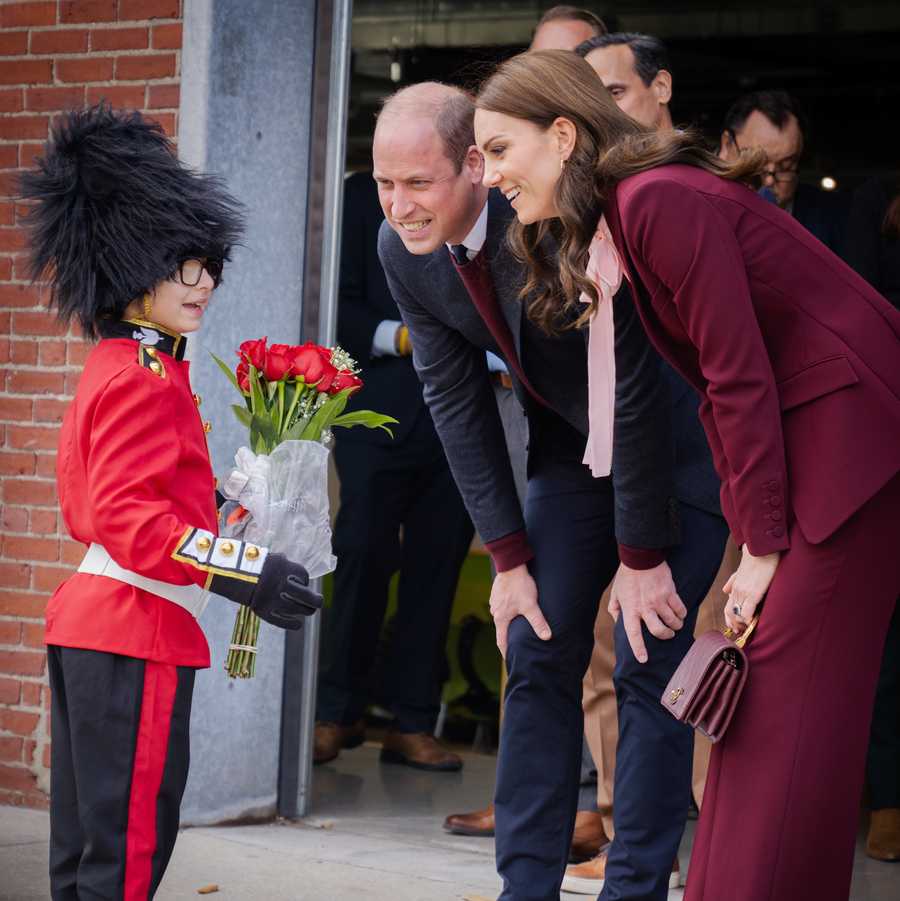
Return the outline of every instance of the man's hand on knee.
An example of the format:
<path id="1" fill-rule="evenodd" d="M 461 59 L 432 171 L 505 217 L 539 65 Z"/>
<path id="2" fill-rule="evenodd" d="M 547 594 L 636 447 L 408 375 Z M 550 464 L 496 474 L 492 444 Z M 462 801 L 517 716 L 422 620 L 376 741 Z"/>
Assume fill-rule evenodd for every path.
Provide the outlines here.
<path id="1" fill-rule="evenodd" d="M 646 625 L 651 634 L 660 639 L 671 639 L 682 627 L 687 610 L 677 593 L 668 564 L 664 562 L 651 569 L 634 570 L 621 563 L 610 592 L 609 613 L 617 620 L 620 613 L 623 617 L 624 628 L 635 657 L 641 663 L 647 662 L 648 656 L 641 629 L 642 622 Z"/>
<path id="2" fill-rule="evenodd" d="M 551 630 L 539 607 L 537 587 L 525 564 L 510 570 L 498 573 L 493 582 L 490 600 L 490 610 L 495 623 L 497 644 L 505 660 L 507 647 L 507 635 L 509 624 L 519 614 L 527 619 L 536 635 L 543 640 L 548 640 L 551 636 Z"/>

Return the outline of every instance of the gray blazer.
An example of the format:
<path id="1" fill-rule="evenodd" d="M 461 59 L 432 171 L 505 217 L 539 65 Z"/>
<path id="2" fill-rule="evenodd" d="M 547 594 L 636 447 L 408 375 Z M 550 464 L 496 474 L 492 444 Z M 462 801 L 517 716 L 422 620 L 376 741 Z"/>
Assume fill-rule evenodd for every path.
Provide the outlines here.
<path id="1" fill-rule="evenodd" d="M 411 255 L 386 221 L 379 231 L 378 252 L 393 296 L 410 331 L 415 367 L 424 385 L 424 394 L 455 478 L 475 526 L 485 542 L 496 540 L 524 528 L 523 514 L 517 495 L 484 353 L 486 349 L 503 356 L 469 296 L 445 246 L 428 255 Z M 615 303 L 617 380 L 612 479 L 615 493 L 616 539 L 623 544 L 640 548 L 665 548 L 678 542 L 668 390 L 660 377 L 659 358 L 648 342 L 631 303 Z M 529 380 L 555 411 L 583 436 L 587 435 L 586 347 L 584 337 L 572 331 L 559 338 L 530 333 L 530 346 L 540 346 L 541 372 L 530 368 L 527 360 L 521 361 Z M 517 296 L 524 280 L 524 268 L 514 260 L 504 239 L 512 211 L 503 196 L 493 189 L 489 195 L 487 238 L 482 253 L 486 253 L 500 305 L 514 337 L 521 360 L 523 329 L 533 329 Z M 514 389 L 526 412 L 535 408 L 535 401 L 513 375 Z"/>

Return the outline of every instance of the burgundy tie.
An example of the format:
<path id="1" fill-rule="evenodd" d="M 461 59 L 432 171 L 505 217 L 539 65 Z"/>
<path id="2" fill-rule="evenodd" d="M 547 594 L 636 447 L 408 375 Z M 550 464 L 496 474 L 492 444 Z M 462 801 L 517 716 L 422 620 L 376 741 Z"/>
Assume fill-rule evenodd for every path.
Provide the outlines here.
<path id="1" fill-rule="evenodd" d="M 520 363 L 510 327 L 503 315 L 497 299 L 492 277 L 483 253 L 479 252 L 475 259 L 469 262 L 461 263 L 461 258 L 468 260 L 465 245 L 451 245 L 450 250 L 456 269 L 480 315 L 504 356 L 519 380 L 536 401 L 546 407 L 550 407 L 546 400 L 534 389 L 524 372 Z"/>

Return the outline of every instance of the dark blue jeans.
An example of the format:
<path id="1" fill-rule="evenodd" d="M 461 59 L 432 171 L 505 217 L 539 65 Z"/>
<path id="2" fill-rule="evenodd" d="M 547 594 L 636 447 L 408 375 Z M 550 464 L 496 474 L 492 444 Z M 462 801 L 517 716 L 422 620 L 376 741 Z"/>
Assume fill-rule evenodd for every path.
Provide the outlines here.
<path id="1" fill-rule="evenodd" d="M 554 633 L 549 642 L 539 640 L 524 617 L 510 623 L 507 663 L 508 674 L 495 801 L 497 867 L 505 885 L 499 901 L 557 901 L 569 851 L 577 803 L 583 729 L 582 682 L 591 654 L 594 624 L 601 595 L 618 567 L 611 484 L 609 479 L 594 479 L 581 463 L 548 463 L 536 469 L 529 480 L 526 516 L 529 539 L 536 556 L 530 567 L 538 588 L 540 606 Z M 725 524 L 717 518 L 687 508 L 683 517 L 683 545 L 669 556 L 681 597 L 691 610 L 688 622 L 674 640 L 662 643 L 644 631 L 651 660 L 641 668 L 616 646 L 626 667 L 618 684 L 621 734 L 616 766 L 632 756 L 637 764 L 624 763 L 627 783 L 616 782 L 616 828 L 624 830 L 622 844 L 630 864 L 617 864 L 618 898 L 650 898 L 658 895 L 630 895 L 626 884 L 656 866 L 659 884 L 666 882 L 685 822 L 690 788 L 691 732 L 674 721 L 658 702 L 666 682 L 690 644 L 697 607 L 715 576 L 726 538 Z M 687 569 L 704 575 L 686 577 Z M 678 767 L 670 769 L 673 753 Z M 620 823 L 620 804 L 626 816 Z"/>

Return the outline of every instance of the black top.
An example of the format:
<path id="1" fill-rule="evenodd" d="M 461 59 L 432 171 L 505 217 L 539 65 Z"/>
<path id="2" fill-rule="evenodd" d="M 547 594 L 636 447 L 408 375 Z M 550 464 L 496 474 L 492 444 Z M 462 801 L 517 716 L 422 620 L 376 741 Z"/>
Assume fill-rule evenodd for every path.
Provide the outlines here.
<path id="1" fill-rule="evenodd" d="M 847 231 L 845 247 L 845 260 L 877 290 L 896 307 L 900 310 L 900 241 L 896 238 L 889 238 L 884 234 L 882 226 L 885 214 L 891 201 L 900 190 L 900 183 L 895 179 L 873 179 L 859 188 L 854 194 Z"/>
<path id="2" fill-rule="evenodd" d="M 795 219 L 831 250 L 840 256 L 843 250 L 848 211 L 848 199 L 846 195 L 836 192 L 826 192 L 812 185 L 800 184 L 797 188 L 793 202 L 792 213 Z"/>

